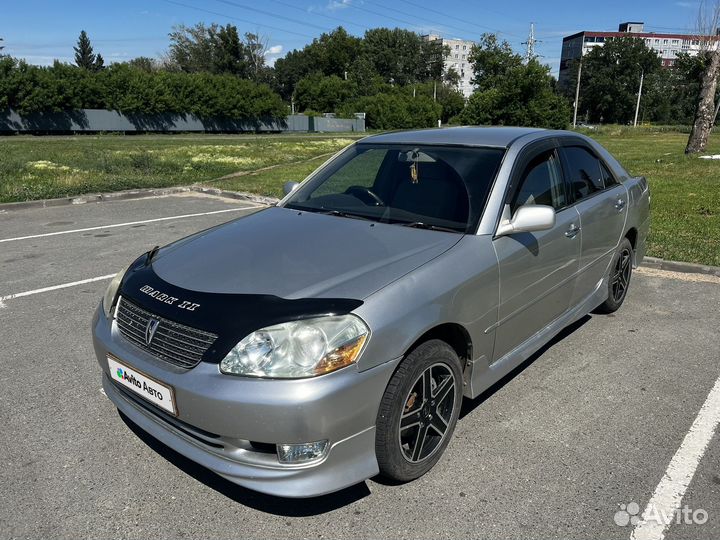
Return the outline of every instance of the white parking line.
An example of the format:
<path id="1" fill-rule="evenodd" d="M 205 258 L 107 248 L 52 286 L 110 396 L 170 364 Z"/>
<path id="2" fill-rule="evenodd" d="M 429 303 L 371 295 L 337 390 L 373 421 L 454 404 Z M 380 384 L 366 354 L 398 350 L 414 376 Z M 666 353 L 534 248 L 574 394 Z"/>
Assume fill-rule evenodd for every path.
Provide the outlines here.
<path id="1" fill-rule="evenodd" d="M 631 540 L 662 540 L 670 524 L 676 520 L 676 513 L 680 508 L 682 499 L 709 444 L 720 422 L 720 377 L 715 383 L 685 438 L 672 459 L 663 477 L 643 512 L 643 518 L 636 526 L 631 536 Z"/>
<path id="2" fill-rule="evenodd" d="M 0 308 L 5 308 L 5 301 L 11 300 L 17 298 L 43 293 L 89 283 L 98 281 L 111 279 L 116 274 L 111 274 L 109 275 L 95 277 L 73 282 L 52 286 L 42 288 L 8 295 L 4 296 L 0 296 Z"/>
<path id="3" fill-rule="evenodd" d="M 190 218 L 224 213 L 233 212 L 265 207 L 262 205 L 255 205 L 200 213 L 188 214 L 172 216 L 129 222 L 84 228 L 31 235 L 12 238 L 0 239 L 0 243 L 10 242 L 38 238 L 77 233 L 82 232 L 121 227 L 149 223 Z"/>

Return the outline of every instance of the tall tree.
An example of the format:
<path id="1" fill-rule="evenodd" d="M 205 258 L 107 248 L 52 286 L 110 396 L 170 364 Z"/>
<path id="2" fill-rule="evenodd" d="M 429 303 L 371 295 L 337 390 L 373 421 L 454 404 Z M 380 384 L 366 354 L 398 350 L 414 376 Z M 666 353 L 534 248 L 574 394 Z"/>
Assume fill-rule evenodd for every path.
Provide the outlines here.
<path id="1" fill-rule="evenodd" d="M 75 54 L 75 62 L 77 66 L 89 70 L 96 70 L 97 64 L 96 65 L 97 58 L 93 51 L 93 48 L 86 32 L 82 30 L 78 39 L 77 44 L 74 48 Z"/>
<path id="2" fill-rule="evenodd" d="M 497 35 L 488 33 L 484 33 L 477 44 L 472 47 L 468 59 L 473 68 L 472 84 L 480 91 L 488 90 L 502 83 L 508 76 L 512 70 L 522 65 L 523 61 L 521 56 L 515 53 L 508 42 L 498 40 Z"/>
<path id="3" fill-rule="evenodd" d="M 99 71 L 103 66 L 105 62 L 102 56 L 94 54 L 90 39 L 84 29 L 82 30 L 78 38 L 77 45 L 73 49 L 75 52 L 75 64 L 80 67 L 89 71 Z"/>
<path id="4" fill-rule="evenodd" d="M 704 0 L 700 2 L 697 30 L 703 47 L 700 53 L 704 58 L 704 68 L 701 78 L 694 121 L 685 151 L 686 154 L 698 153 L 705 149 L 715 120 L 715 96 L 718 84 L 718 78 L 720 74 L 720 45 L 717 34 L 718 23 L 720 22 L 720 1 L 716 1 L 712 7 L 708 7 Z"/>
<path id="5" fill-rule="evenodd" d="M 259 80 L 265 65 L 265 58 L 268 48 L 268 38 L 259 34 L 247 32 L 245 36 L 244 46 L 251 77 L 255 80 Z"/>
<path id="6" fill-rule="evenodd" d="M 169 34 L 170 46 L 166 54 L 166 64 L 176 70 L 192 73 L 213 70 L 213 51 L 214 45 L 212 36 L 217 33 L 217 25 L 206 26 L 201 22 L 191 28 L 184 25 L 176 25 Z"/>
<path id="7" fill-rule="evenodd" d="M 344 79 L 347 71 L 349 78 L 357 79 L 360 71 L 364 77 L 368 75 L 368 64 L 361 53 L 362 39 L 349 35 L 343 27 L 339 27 L 328 33 L 324 33 L 302 49 L 289 52 L 285 57 L 277 60 L 274 66 L 276 89 L 288 100 L 293 93 L 295 86 L 299 80 L 315 72 L 328 76 L 334 75 Z M 373 81 L 366 79 L 362 83 Z"/>
<path id="8" fill-rule="evenodd" d="M 217 73 L 227 73 L 236 75 L 244 78 L 248 76 L 249 67 L 247 49 L 243 42 L 241 41 L 236 27 L 229 24 L 228 25 L 210 29 L 210 39 L 212 46 L 212 51 L 213 63 L 212 70 Z"/>
<path id="9" fill-rule="evenodd" d="M 165 56 L 165 64 L 172 69 L 192 73 L 210 72 L 216 74 L 230 74 L 255 80 L 264 79 L 266 72 L 265 58 L 268 41 L 267 37 L 252 33 L 246 33 L 241 40 L 237 28 L 230 24 L 221 26 L 214 23 L 209 26 L 199 23 L 191 28 L 181 25 L 175 26 L 170 34 L 170 46 Z"/>
<path id="10" fill-rule="evenodd" d="M 424 82 L 430 80 L 439 80 L 443 70 L 443 61 L 446 51 L 440 41 L 428 41 L 415 32 L 403 29 L 374 28 L 366 31 L 363 41 L 363 54 L 367 54 L 379 75 L 387 82 L 403 85 L 415 82 Z"/>
<path id="11" fill-rule="evenodd" d="M 550 74 L 550 68 L 534 59 L 524 64 L 521 56 L 515 53 L 507 42 L 499 42 L 494 34 L 486 34 L 472 50 L 470 60 L 474 70 L 473 82 L 478 87 L 457 119 L 464 124 L 518 125 L 536 127 L 564 128 L 569 120 L 569 107 L 566 100 L 554 92 L 555 80 Z"/>
<path id="12" fill-rule="evenodd" d="M 641 74 L 648 82 L 646 89 L 651 85 L 653 78 L 662 68 L 662 63 L 656 52 L 649 48 L 642 39 L 630 37 L 622 37 L 606 41 L 603 47 L 596 47 L 584 56 L 583 60 L 579 110 L 588 112 L 590 122 L 627 123 L 633 120 L 636 106 Z"/>

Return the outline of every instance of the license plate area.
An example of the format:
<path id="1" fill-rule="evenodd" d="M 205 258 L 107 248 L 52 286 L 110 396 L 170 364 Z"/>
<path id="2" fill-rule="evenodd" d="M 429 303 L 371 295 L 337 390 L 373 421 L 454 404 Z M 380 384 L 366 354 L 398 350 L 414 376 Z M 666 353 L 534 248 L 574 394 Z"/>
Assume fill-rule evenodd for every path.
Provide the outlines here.
<path id="1" fill-rule="evenodd" d="M 172 415 L 177 417 L 177 410 L 173 388 L 124 363 L 113 355 L 108 354 L 107 359 L 110 370 L 110 378 L 116 383 L 120 385 Z"/>

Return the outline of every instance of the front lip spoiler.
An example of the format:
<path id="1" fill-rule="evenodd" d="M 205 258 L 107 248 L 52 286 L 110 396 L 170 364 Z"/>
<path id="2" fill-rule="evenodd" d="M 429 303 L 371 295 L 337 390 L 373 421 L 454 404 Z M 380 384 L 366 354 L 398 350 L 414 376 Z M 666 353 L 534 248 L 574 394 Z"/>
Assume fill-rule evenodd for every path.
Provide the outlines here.
<path id="1" fill-rule="evenodd" d="M 238 485 L 266 494 L 290 498 L 300 498 L 324 495 L 353 485 L 378 474 L 379 470 L 374 451 L 375 439 L 375 426 L 369 427 L 340 441 L 335 442 L 322 460 L 300 466 L 281 465 L 273 454 L 274 466 L 265 466 L 224 457 L 193 440 L 124 396 L 104 373 L 102 379 L 104 392 L 123 415 L 143 431 L 178 453 Z"/>

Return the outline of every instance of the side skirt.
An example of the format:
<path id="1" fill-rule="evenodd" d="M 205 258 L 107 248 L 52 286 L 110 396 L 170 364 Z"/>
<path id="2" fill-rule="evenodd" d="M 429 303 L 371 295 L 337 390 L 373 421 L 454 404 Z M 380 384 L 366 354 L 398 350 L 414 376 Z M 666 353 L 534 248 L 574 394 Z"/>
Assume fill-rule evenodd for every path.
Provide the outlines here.
<path id="1" fill-rule="evenodd" d="M 561 316 L 511 351 L 493 363 L 489 363 L 487 357 L 483 356 L 471 362 L 466 369 L 468 383 L 465 387 L 464 396 L 472 399 L 477 397 L 528 359 L 563 329 L 586 315 L 607 299 L 607 273 L 588 297 L 576 306 L 568 310 Z"/>

